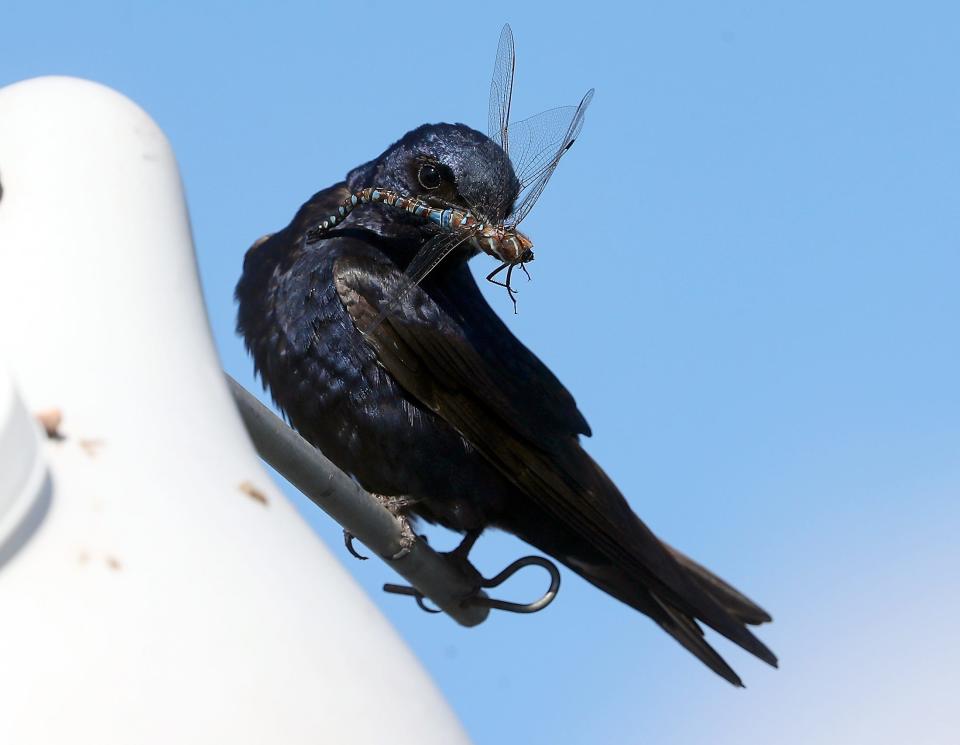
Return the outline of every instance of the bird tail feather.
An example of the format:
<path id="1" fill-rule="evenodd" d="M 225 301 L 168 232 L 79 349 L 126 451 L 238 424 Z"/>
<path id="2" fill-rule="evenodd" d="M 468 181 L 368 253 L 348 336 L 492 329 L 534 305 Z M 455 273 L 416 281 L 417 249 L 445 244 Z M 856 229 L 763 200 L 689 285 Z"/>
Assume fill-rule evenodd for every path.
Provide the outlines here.
<path id="1" fill-rule="evenodd" d="M 756 625 L 772 621 L 770 614 L 731 585 L 685 554 L 661 541 L 664 546 L 677 562 L 687 570 L 697 584 L 705 591 L 712 595 L 719 604 L 736 619 L 747 624 Z"/>

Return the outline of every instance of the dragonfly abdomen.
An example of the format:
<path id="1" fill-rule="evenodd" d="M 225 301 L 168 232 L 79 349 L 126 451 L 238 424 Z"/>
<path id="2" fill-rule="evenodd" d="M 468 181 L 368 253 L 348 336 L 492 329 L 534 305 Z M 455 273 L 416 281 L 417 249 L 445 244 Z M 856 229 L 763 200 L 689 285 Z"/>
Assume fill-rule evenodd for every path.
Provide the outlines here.
<path id="1" fill-rule="evenodd" d="M 351 194 L 340 206 L 335 214 L 329 216 L 307 234 L 308 242 L 315 241 L 342 222 L 356 207 L 370 203 L 381 203 L 426 219 L 446 231 L 464 233 L 475 248 L 503 261 L 510 263 L 529 260 L 532 243 L 516 229 L 482 222 L 469 211 L 453 207 L 441 208 L 433 207 L 424 200 L 392 190 L 373 187 L 367 187 Z"/>
<path id="2" fill-rule="evenodd" d="M 382 203 L 424 218 L 443 229 L 453 231 L 474 229 L 482 226 L 470 212 L 455 208 L 436 208 L 419 198 L 408 196 L 392 190 L 368 187 L 351 194 L 339 207 L 337 213 L 330 215 L 308 233 L 308 241 L 314 241 L 343 221 L 358 206 L 369 203 Z"/>

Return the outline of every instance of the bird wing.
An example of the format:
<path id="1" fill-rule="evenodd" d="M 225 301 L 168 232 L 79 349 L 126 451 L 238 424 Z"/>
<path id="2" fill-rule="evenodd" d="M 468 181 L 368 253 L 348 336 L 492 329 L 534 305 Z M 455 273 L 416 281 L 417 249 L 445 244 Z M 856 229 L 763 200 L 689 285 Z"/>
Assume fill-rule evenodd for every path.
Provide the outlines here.
<path id="1" fill-rule="evenodd" d="M 378 324 L 383 308 L 403 277 L 394 266 L 365 257 L 339 257 L 333 270 L 337 292 L 358 330 L 370 330 L 365 339 L 375 350 L 381 365 L 414 397 L 445 420 L 547 514 L 578 535 L 636 583 L 648 589 L 654 600 L 637 606 L 678 637 L 667 625 L 683 626 L 670 616 L 697 618 L 763 660 L 776 665 L 775 656 L 685 568 L 634 513 L 610 479 L 580 446 L 575 436 L 544 438 L 537 418 L 529 416 L 522 400 L 524 383 L 533 391 L 537 380 L 520 381 L 505 375 L 502 360 L 480 353 L 453 317 L 418 287 L 392 306 Z M 623 599 L 613 580 L 603 579 L 597 583 Z M 680 641 L 689 648 L 698 638 L 686 628 Z M 713 651 L 701 641 L 701 660 Z M 718 672 L 729 679 L 733 672 L 722 668 Z M 664 610 L 649 607 L 660 603 Z"/>
<path id="2" fill-rule="evenodd" d="M 591 435 L 590 427 L 579 410 L 573 397 L 548 368 L 525 346 L 518 340 L 486 301 L 466 264 L 461 264 L 429 289 L 429 294 L 440 307 L 455 320 L 463 337 L 488 360 L 495 361 L 496 383 L 509 398 L 517 416 L 538 423 L 538 438 L 558 438 L 566 440 L 579 434 Z"/>

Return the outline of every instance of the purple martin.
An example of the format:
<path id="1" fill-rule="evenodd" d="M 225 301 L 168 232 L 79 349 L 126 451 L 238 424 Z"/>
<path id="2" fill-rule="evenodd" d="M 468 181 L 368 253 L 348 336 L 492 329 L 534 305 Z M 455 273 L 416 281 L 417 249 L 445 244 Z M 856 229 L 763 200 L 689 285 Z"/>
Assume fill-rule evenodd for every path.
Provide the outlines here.
<path id="1" fill-rule="evenodd" d="M 703 637 L 702 623 L 774 667 L 777 658 L 747 627 L 772 620 L 765 611 L 716 575 L 660 540 L 633 511 L 613 482 L 582 448 L 579 437 L 591 431 L 571 395 L 543 363 L 516 338 L 485 301 L 466 263 L 478 250 L 465 241 L 421 282 L 410 287 L 403 270 L 437 231 L 424 217 L 375 203 L 361 205 L 319 239 L 307 240 L 308 234 L 358 190 L 376 187 L 472 209 L 501 222 L 507 217 L 520 188 L 510 160 L 497 143 L 465 125 L 436 124 L 412 130 L 375 159 L 352 170 L 344 180 L 311 196 L 284 229 L 260 239 L 248 250 L 236 292 L 239 330 L 265 385 L 294 428 L 371 493 L 400 499 L 404 513 L 467 535 L 468 542 L 488 526 L 505 530 L 553 557 L 598 588 L 649 617 L 718 675 L 739 686 L 740 678 Z"/>

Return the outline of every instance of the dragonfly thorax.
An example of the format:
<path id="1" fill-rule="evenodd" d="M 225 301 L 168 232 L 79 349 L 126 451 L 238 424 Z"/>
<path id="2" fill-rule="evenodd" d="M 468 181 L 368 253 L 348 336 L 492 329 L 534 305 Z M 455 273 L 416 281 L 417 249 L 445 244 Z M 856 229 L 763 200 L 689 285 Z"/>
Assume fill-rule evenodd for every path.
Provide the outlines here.
<path id="1" fill-rule="evenodd" d="M 503 226 L 485 225 L 470 240 L 471 244 L 478 249 L 508 264 L 523 263 L 533 260 L 532 241 L 517 229 Z"/>

